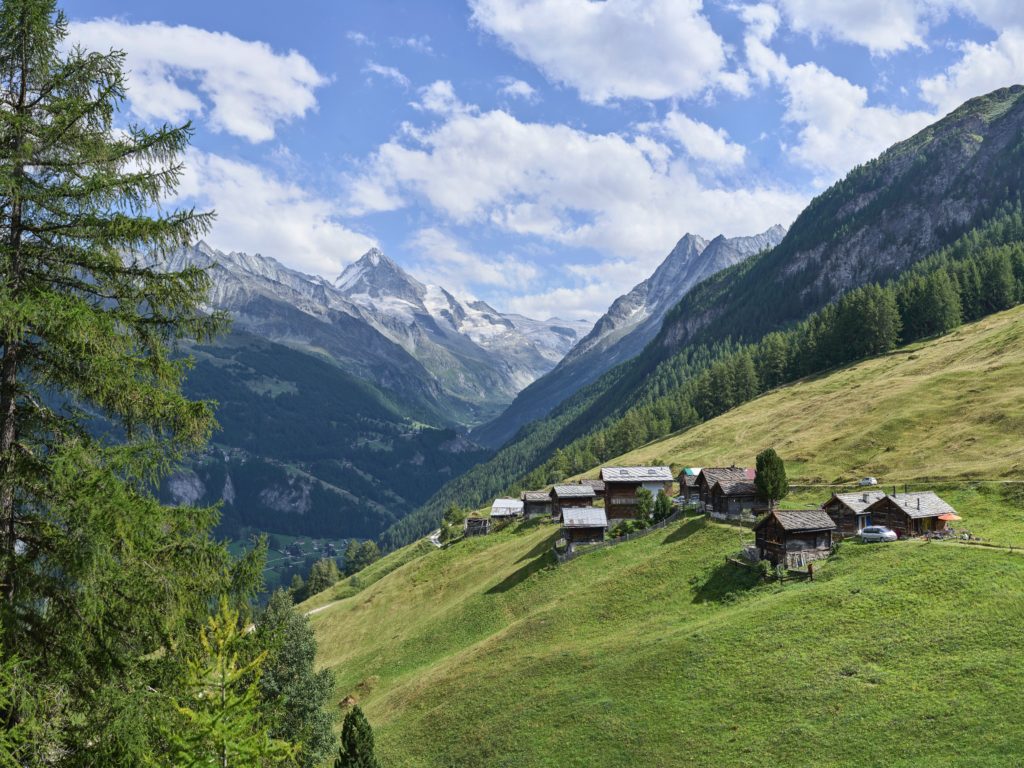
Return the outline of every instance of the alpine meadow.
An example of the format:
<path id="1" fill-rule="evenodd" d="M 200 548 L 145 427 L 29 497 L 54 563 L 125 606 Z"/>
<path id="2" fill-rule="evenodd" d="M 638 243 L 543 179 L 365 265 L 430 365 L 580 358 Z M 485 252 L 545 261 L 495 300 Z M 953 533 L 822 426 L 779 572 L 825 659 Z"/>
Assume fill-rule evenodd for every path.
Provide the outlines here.
<path id="1" fill-rule="evenodd" d="M 456 0 L 293 4 L 0 0 L 0 768 L 430 768 L 702 766 L 1018 766 L 1023 753 L 1024 491 L 1024 7 L 976 0 L 805 4 L 794 0 Z"/>

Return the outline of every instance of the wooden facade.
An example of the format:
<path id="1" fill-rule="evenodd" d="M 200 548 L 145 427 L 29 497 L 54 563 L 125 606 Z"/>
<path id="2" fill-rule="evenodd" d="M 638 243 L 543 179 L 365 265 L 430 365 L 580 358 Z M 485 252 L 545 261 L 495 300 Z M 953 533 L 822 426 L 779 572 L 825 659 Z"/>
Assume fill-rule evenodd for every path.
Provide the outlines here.
<path id="1" fill-rule="evenodd" d="M 552 515 L 557 518 L 563 510 L 572 508 L 589 507 L 593 505 L 596 495 L 594 489 L 588 486 L 568 484 L 570 485 L 556 485 L 551 489 L 550 494 L 552 505 Z"/>
<path id="2" fill-rule="evenodd" d="M 959 519 L 952 507 L 933 492 L 927 491 L 886 495 L 866 507 L 865 512 L 870 518 L 871 524 L 885 526 L 893 530 L 900 538 L 922 535 L 929 532 L 944 530 L 949 519 Z"/>
<path id="3" fill-rule="evenodd" d="M 466 518 L 464 525 L 464 535 L 467 537 L 482 535 L 486 535 L 490 533 L 491 523 L 490 519 L 485 517 L 471 517 Z"/>
<path id="4" fill-rule="evenodd" d="M 760 558 L 788 568 L 799 568 L 813 561 L 828 557 L 832 550 L 835 523 L 822 509 L 809 510 L 775 510 L 763 518 L 755 527 L 756 547 Z"/>
<path id="5" fill-rule="evenodd" d="M 755 516 L 763 514 L 769 511 L 769 503 L 759 497 L 753 481 L 746 481 L 718 480 L 713 485 L 708 496 L 708 501 L 712 514 L 718 517 L 733 518 L 738 518 L 751 515 Z"/>
<path id="6" fill-rule="evenodd" d="M 872 504 L 885 496 L 884 492 L 878 491 L 863 491 L 855 493 L 835 494 L 822 507 L 836 525 L 840 534 L 844 536 L 855 536 L 865 527 L 876 524 L 867 508 Z"/>
<path id="7" fill-rule="evenodd" d="M 601 469 L 601 478 L 605 484 L 605 508 L 609 521 L 635 518 L 637 513 L 637 502 L 636 495 L 639 488 L 647 488 L 655 498 L 660 491 L 672 496 L 673 480 L 669 467 L 607 467 Z"/>
<path id="8" fill-rule="evenodd" d="M 700 501 L 700 492 L 698 481 L 701 470 L 699 467 L 685 467 L 680 473 L 677 478 L 679 489 L 679 495 L 683 497 L 687 502 L 696 503 Z"/>
<path id="9" fill-rule="evenodd" d="M 562 535 L 570 550 L 579 545 L 597 543 L 603 541 L 608 527 L 608 521 L 604 509 L 593 507 L 579 507 L 567 509 L 562 512 Z"/>
<path id="10" fill-rule="evenodd" d="M 549 492 L 539 491 L 529 491 L 522 494 L 524 517 L 527 519 L 538 517 L 550 518 L 552 515 L 553 505 L 553 501 Z"/>
<path id="11" fill-rule="evenodd" d="M 713 504 L 712 494 L 715 484 L 720 481 L 733 482 L 751 482 L 755 479 L 756 473 L 754 469 L 734 466 L 729 467 L 703 468 L 699 473 L 695 482 L 697 490 L 698 501 L 711 508 Z"/>

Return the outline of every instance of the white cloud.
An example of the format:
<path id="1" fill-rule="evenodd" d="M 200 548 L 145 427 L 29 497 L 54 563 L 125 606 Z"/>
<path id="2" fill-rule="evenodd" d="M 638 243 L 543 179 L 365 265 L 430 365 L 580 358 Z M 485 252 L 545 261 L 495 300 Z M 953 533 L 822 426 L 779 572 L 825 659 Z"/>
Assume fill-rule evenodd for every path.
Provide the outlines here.
<path id="1" fill-rule="evenodd" d="M 373 46 L 374 44 L 372 40 L 365 34 L 355 30 L 346 31 L 346 39 L 358 46 Z"/>
<path id="2" fill-rule="evenodd" d="M 419 89 L 420 101 L 412 103 L 413 107 L 421 111 L 426 111 L 441 115 L 447 115 L 476 110 L 465 105 L 457 98 L 453 85 L 450 81 L 434 81 L 436 82 Z"/>
<path id="3" fill-rule="evenodd" d="M 638 274 L 645 274 L 662 259 L 683 231 L 735 235 L 761 231 L 774 223 L 789 223 L 806 203 L 806 196 L 779 188 L 751 184 L 746 190 L 704 185 L 687 165 L 674 156 L 670 147 L 645 135 L 591 134 L 568 126 L 521 122 L 504 111 L 477 112 L 467 108 L 446 113 L 443 123 L 429 130 L 412 129 L 380 146 L 348 188 L 352 213 L 392 210 L 420 201 L 459 225 L 489 225 L 506 232 L 541 238 L 551 243 L 592 248 L 605 255 L 627 257 L 637 264 Z"/>
<path id="4" fill-rule="evenodd" d="M 963 55 L 961 59 L 939 75 L 923 80 L 920 84 L 922 98 L 942 113 L 950 111 L 968 99 L 990 92 L 995 89 L 1024 82 L 1024 31 L 1020 28 L 1006 29 L 997 39 L 985 45 L 969 41 L 963 44 Z"/>
<path id="5" fill-rule="evenodd" d="M 385 66 L 373 61 L 368 60 L 363 71 L 369 73 L 388 79 L 406 88 L 411 85 L 409 78 L 395 67 Z"/>
<path id="6" fill-rule="evenodd" d="M 701 12 L 701 0 L 603 0 L 469 0 L 475 22 L 507 43 L 517 55 L 537 65 L 549 79 L 575 87 L 585 101 L 602 104 L 610 100 L 631 98 L 656 99 L 694 96 L 718 85 L 734 90 L 743 88 L 742 78 L 722 76 L 727 64 L 727 47 Z"/>
<path id="7" fill-rule="evenodd" d="M 206 239 L 215 247 L 226 251 L 237 250 L 262 253 L 271 256 L 296 269 L 331 277 L 376 243 L 373 239 L 350 229 L 340 223 L 336 204 L 254 165 L 191 148 L 186 155 L 186 170 L 175 203 L 195 202 L 198 208 L 213 208 L 218 214 L 212 230 Z"/>
<path id="8" fill-rule="evenodd" d="M 420 53 L 427 54 L 433 54 L 433 49 L 431 43 L 431 39 L 429 35 L 417 36 L 405 38 L 391 38 L 391 42 L 394 47 L 405 47 Z"/>
<path id="9" fill-rule="evenodd" d="M 328 82 L 305 57 L 294 51 L 278 54 L 265 42 L 243 40 L 230 34 L 213 32 L 189 26 L 169 26 L 159 22 L 132 24 L 113 19 L 101 19 L 72 25 L 69 41 L 93 50 L 121 49 L 127 52 L 128 97 L 131 110 L 140 120 L 181 122 L 189 118 L 204 117 L 212 130 L 228 132 L 255 143 L 273 139 L 277 125 L 303 116 L 316 106 L 315 90 Z"/>
<path id="10" fill-rule="evenodd" d="M 790 66 L 785 57 L 771 49 L 766 43 L 776 27 L 771 20 L 757 14 L 746 16 L 748 31 L 745 38 L 747 64 L 755 79 L 764 84 L 775 82 L 783 88 L 786 110 L 782 119 L 798 126 L 797 142 L 783 148 L 793 161 L 819 174 L 818 185 L 831 183 L 857 165 L 874 157 L 894 143 L 904 139 L 934 121 L 935 115 L 922 111 L 905 112 L 893 107 L 868 105 L 868 91 L 812 62 Z"/>
<path id="11" fill-rule="evenodd" d="M 502 86 L 498 92 L 509 97 L 522 99 L 529 102 L 533 102 L 539 100 L 539 96 L 536 90 L 528 83 L 522 80 L 509 77 L 504 77 L 500 79 Z"/>
<path id="12" fill-rule="evenodd" d="M 855 3 L 848 0 L 777 0 L 792 30 L 809 34 L 814 38 L 824 35 L 865 46 L 874 54 L 887 54 L 913 47 L 924 47 L 929 18 L 941 11 L 937 3 L 930 0 L 859 0 Z"/>
<path id="13" fill-rule="evenodd" d="M 439 284 L 464 296 L 473 296 L 475 287 L 482 286 L 511 286 L 524 284 L 536 279 L 540 273 L 537 266 L 512 255 L 486 256 L 471 251 L 450 234 L 436 227 L 426 227 L 415 232 L 408 245 L 419 254 L 415 269 L 434 283 Z"/>
<path id="14" fill-rule="evenodd" d="M 725 167 L 743 165 L 747 149 L 741 144 L 731 142 L 726 131 L 714 128 L 707 124 L 693 119 L 680 112 L 674 110 L 669 112 L 659 126 L 662 133 L 680 143 L 692 158 Z"/>

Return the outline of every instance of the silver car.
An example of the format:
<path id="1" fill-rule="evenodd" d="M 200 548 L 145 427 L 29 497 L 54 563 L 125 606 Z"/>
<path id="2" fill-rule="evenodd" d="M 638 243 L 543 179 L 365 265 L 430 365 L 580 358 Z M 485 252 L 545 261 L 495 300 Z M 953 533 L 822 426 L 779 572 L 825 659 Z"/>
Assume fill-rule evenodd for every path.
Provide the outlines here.
<path id="1" fill-rule="evenodd" d="M 860 531 L 860 537 L 863 542 L 892 542 L 898 539 L 896 532 L 884 526 L 867 526 Z"/>

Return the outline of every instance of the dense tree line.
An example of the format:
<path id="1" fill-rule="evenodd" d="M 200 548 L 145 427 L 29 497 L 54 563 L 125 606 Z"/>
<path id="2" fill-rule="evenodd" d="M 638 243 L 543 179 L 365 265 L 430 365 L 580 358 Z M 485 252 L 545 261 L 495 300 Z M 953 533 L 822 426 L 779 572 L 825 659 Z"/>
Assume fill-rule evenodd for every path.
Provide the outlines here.
<path id="1" fill-rule="evenodd" d="M 693 354 L 688 351 L 660 365 L 634 405 L 593 432 L 555 451 L 550 459 L 516 483 L 516 487 L 541 486 L 585 470 L 663 436 L 712 418 L 781 384 L 895 349 L 899 345 L 945 333 L 966 321 L 972 321 L 1024 302 L 1024 216 L 1018 207 L 969 234 L 883 286 L 871 283 L 849 292 L 789 330 L 767 334 L 758 343 L 739 346 L 724 344 L 710 349 L 703 359 L 715 358 L 694 376 Z"/>

